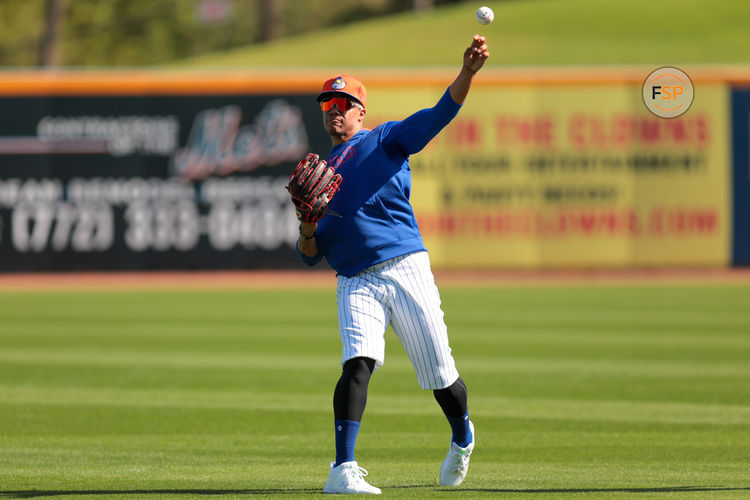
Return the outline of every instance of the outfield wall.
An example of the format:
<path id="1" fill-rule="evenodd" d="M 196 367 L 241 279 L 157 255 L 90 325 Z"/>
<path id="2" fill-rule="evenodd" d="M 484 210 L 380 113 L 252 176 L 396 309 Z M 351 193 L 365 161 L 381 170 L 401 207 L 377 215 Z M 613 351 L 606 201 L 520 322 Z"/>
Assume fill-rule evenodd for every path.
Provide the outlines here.
<path id="1" fill-rule="evenodd" d="M 732 261 L 734 265 L 750 266 L 750 84 L 740 87 L 735 87 L 732 93 L 732 118 L 733 170 L 733 207 L 732 250 L 733 254 Z"/>
<path id="2" fill-rule="evenodd" d="M 460 116 L 421 153 L 412 158 L 414 206 L 436 269 L 486 269 L 723 267 L 750 264 L 750 160 L 749 156 L 750 68 L 684 68 L 695 84 L 695 101 L 681 118 L 660 119 L 647 112 L 641 97 L 641 84 L 652 68 L 598 69 L 520 69 L 481 73 Z M 5 73 L 0 83 L 0 271 L 123 269 L 236 269 L 301 267 L 293 248 L 298 229 L 284 185 L 296 162 L 310 150 L 324 155 L 330 146 L 313 96 L 328 72 L 288 73 Z M 451 70 L 410 73 L 359 72 L 368 86 L 368 128 L 435 103 L 455 75 Z"/>

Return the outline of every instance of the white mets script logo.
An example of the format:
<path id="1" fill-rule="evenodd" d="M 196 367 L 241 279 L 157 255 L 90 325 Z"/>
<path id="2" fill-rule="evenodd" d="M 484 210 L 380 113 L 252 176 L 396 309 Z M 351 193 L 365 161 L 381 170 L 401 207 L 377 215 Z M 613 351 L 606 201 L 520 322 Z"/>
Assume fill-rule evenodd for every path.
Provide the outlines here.
<path id="1" fill-rule="evenodd" d="M 340 90 L 344 88 L 345 88 L 346 84 L 342 77 L 338 77 L 332 84 L 332 89 L 336 90 Z"/>
<path id="2" fill-rule="evenodd" d="M 250 171 L 265 166 L 275 165 L 285 161 L 296 161 L 308 150 L 308 139 L 302 119 L 301 111 L 282 100 L 275 100 L 268 103 L 256 117 L 252 124 L 240 126 L 242 115 L 240 107 L 232 105 L 217 109 L 208 109 L 201 112 L 196 116 L 187 144 L 173 155 L 170 162 L 170 168 L 173 174 L 185 180 L 202 180 L 214 175 L 223 176 L 238 171 Z"/>

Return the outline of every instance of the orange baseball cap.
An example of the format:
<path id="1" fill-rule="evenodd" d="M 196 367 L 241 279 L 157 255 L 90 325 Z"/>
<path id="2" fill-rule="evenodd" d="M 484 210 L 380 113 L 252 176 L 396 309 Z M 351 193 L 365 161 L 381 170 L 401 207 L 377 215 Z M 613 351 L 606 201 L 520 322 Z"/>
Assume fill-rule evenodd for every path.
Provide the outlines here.
<path id="1" fill-rule="evenodd" d="M 320 102 L 328 96 L 332 96 L 344 94 L 358 101 L 364 108 L 366 105 L 367 93 L 365 87 L 361 81 L 353 76 L 342 74 L 328 80 L 324 83 L 322 92 L 317 97 L 317 101 Z"/>

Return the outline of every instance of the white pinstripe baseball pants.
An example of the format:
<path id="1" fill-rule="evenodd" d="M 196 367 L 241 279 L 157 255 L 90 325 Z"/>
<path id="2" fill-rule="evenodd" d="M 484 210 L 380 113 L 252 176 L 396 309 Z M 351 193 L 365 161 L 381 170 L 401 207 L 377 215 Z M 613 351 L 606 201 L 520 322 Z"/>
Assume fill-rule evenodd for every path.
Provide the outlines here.
<path id="1" fill-rule="evenodd" d="M 404 347 L 415 370 L 419 384 L 424 389 L 442 389 L 454 383 L 459 376 L 450 349 L 438 290 L 435 284 L 427 252 L 414 252 L 370 267 L 352 277 L 338 276 L 337 296 L 339 328 L 343 349 L 342 366 L 347 360 L 357 357 L 367 357 L 376 360 L 375 370 L 383 365 L 385 354 L 385 331 L 390 323 Z"/>

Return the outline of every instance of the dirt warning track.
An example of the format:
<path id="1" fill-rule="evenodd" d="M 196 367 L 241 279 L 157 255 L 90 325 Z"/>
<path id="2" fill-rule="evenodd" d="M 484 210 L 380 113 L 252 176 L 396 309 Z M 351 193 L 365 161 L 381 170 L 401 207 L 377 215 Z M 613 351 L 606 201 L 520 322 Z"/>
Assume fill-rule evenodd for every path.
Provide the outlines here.
<path id="1" fill-rule="evenodd" d="M 336 284 L 335 272 L 328 270 L 270 270 L 244 271 L 193 271 L 35 273 L 10 273 L 0 274 L 0 292 L 43 290 L 112 290 L 167 289 L 205 290 L 216 289 L 265 289 L 334 288 Z M 734 269 L 627 270 L 585 271 L 573 270 L 555 271 L 435 271 L 436 281 L 440 287 L 512 287 L 537 286 L 669 285 L 678 284 L 750 284 L 750 268 Z"/>

